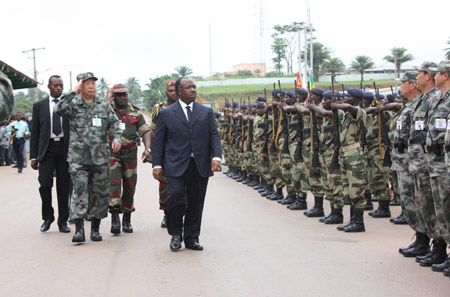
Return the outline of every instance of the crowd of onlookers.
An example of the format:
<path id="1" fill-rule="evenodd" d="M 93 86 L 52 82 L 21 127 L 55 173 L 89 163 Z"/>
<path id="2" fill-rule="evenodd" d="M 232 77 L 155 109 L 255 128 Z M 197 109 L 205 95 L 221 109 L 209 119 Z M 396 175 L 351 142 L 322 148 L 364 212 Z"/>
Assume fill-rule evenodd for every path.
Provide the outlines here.
<path id="1" fill-rule="evenodd" d="M 11 164 L 14 169 L 18 167 L 16 154 L 13 148 L 13 140 L 14 136 L 8 131 L 8 126 L 10 132 L 12 129 L 11 124 L 16 121 L 16 114 L 13 115 L 11 115 L 9 119 L 0 122 L 0 166 L 11 166 Z M 27 167 L 27 154 L 29 151 L 29 144 L 30 132 L 25 137 L 25 144 L 22 151 L 23 155 L 23 168 Z M 31 114 L 26 114 L 26 116 L 21 118 L 21 121 L 25 122 L 28 126 L 28 131 L 31 131 Z"/>

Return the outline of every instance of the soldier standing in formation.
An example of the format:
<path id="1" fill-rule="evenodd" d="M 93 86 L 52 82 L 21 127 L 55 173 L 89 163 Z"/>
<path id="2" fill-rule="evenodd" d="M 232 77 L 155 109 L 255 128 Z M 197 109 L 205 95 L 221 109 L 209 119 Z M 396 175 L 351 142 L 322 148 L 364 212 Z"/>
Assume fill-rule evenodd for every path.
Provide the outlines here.
<path id="1" fill-rule="evenodd" d="M 110 194 L 111 198 L 109 205 L 109 210 L 111 214 L 111 234 L 120 234 L 120 219 L 119 214 L 123 212 L 122 231 L 126 233 L 132 233 L 133 229 L 131 222 L 131 213 L 135 211 L 134 204 L 134 196 L 136 188 L 137 176 L 137 150 L 136 135 L 142 138 L 145 148 L 142 154 L 142 162 L 150 162 L 150 128 L 147 124 L 143 115 L 138 108 L 128 102 L 128 88 L 122 84 L 115 84 L 112 89 L 112 98 L 109 98 L 116 115 L 120 121 L 119 126 L 122 131 L 121 144 L 121 149 L 117 152 L 112 151 L 110 160 L 111 178 Z"/>

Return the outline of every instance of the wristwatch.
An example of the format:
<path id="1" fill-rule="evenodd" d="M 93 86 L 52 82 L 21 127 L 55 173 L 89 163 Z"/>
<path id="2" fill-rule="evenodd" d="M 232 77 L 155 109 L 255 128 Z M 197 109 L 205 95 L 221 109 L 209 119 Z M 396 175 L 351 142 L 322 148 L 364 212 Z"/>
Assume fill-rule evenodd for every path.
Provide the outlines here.
<path id="1" fill-rule="evenodd" d="M 147 150 L 150 154 L 151 153 L 151 149 L 149 148 L 147 148 Z"/>

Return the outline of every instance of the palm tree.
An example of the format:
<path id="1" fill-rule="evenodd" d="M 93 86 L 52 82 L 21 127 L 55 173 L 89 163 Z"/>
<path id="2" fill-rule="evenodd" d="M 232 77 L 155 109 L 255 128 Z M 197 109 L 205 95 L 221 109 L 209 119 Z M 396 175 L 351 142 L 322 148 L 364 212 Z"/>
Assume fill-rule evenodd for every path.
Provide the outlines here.
<path id="1" fill-rule="evenodd" d="M 175 68 L 175 70 L 178 74 L 179 76 L 183 77 L 191 75 L 193 73 L 192 69 L 187 66 L 182 65 Z"/>
<path id="2" fill-rule="evenodd" d="M 128 95 L 131 102 L 136 102 L 136 100 L 138 100 L 141 95 L 142 92 L 141 87 L 138 80 L 134 77 L 129 77 L 126 83 L 128 90 Z"/>
<path id="3" fill-rule="evenodd" d="M 407 50 L 406 48 L 400 47 L 395 47 L 391 49 L 391 55 L 386 55 L 383 59 L 391 63 L 396 63 L 395 65 L 397 74 L 397 78 L 399 78 L 401 68 L 401 64 L 410 61 L 414 59 L 412 55 L 410 54 L 406 54 Z"/>
<path id="4" fill-rule="evenodd" d="M 446 51 L 445 55 L 446 59 L 450 60 L 450 47 L 443 50 Z M 447 44 L 449 44 L 450 46 L 450 38 L 447 42 Z"/>
<path id="5" fill-rule="evenodd" d="M 351 62 L 351 64 L 350 69 L 359 73 L 360 73 L 361 77 L 361 82 L 363 82 L 364 81 L 363 76 L 365 70 L 368 69 L 372 68 L 374 66 L 374 62 L 372 61 L 370 57 L 362 55 L 360 56 L 356 56 L 354 61 Z"/>
<path id="6" fill-rule="evenodd" d="M 341 59 L 337 58 L 330 58 L 323 62 L 322 65 L 322 70 L 327 72 L 331 72 L 331 74 L 334 78 L 335 77 L 337 72 L 340 72 L 345 70 L 345 66 Z"/>
<path id="7" fill-rule="evenodd" d="M 103 77 L 99 79 L 97 83 L 97 95 L 103 98 L 107 97 L 106 96 L 107 91 L 108 87 L 109 87 L 107 82 L 105 78 L 103 78 Z"/>

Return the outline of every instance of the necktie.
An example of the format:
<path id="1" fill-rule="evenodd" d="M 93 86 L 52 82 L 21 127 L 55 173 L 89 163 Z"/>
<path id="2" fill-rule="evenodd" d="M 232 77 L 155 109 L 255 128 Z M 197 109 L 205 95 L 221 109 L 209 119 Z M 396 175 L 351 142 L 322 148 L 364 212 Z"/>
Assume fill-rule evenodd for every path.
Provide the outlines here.
<path id="1" fill-rule="evenodd" d="M 188 122 L 190 122 L 192 114 L 191 108 L 190 106 L 186 106 L 187 112 Z"/>
<path id="2" fill-rule="evenodd" d="M 61 123 L 60 118 L 53 110 L 52 119 L 52 131 L 57 137 L 61 132 Z M 59 101 L 56 99 L 52 100 L 56 103 Z"/>

